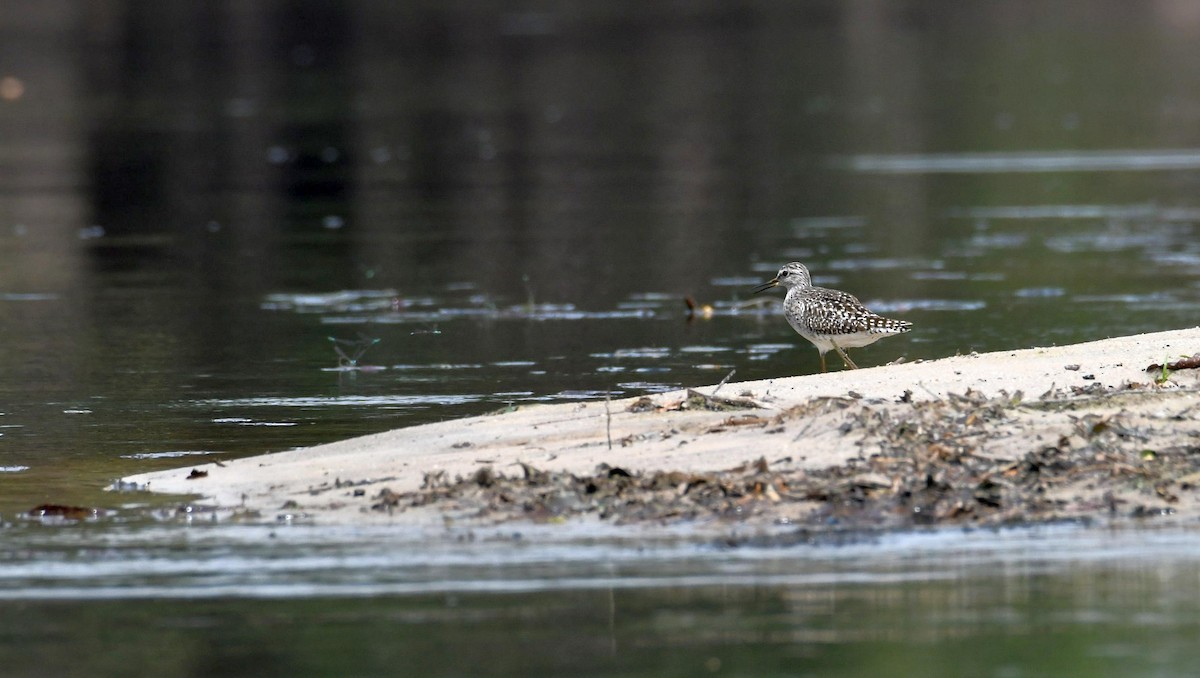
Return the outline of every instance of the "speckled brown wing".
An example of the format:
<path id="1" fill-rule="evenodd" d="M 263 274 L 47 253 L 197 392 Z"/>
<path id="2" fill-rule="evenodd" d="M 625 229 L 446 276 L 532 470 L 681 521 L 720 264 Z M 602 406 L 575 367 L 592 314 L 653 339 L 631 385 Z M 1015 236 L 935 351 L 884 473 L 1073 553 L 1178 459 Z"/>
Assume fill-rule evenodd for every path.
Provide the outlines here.
<path id="1" fill-rule="evenodd" d="M 813 287 L 802 297 L 804 305 L 804 322 L 813 333 L 832 336 L 852 334 L 864 332 L 889 334 L 907 331 L 912 326 L 908 322 L 888 319 L 871 312 L 853 295 L 842 291 Z"/>

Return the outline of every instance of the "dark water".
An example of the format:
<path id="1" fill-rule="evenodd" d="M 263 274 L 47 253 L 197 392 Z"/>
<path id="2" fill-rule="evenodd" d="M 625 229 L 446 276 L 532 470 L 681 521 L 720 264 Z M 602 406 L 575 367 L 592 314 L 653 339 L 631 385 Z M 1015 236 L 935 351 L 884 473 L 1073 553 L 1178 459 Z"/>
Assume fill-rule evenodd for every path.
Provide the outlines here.
<path id="1" fill-rule="evenodd" d="M 417 539 L 388 530 L 196 527 L 184 530 L 104 530 L 98 534 L 11 535 L 10 543 L 35 549 L 37 559 L 13 552 L 0 563 L 0 635 L 4 640 L 6 675 L 417 675 L 440 676 L 515 675 L 955 676 L 1190 675 L 1198 656 L 1194 640 L 1200 617 L 1199 560 L 1193 532 L 1151 529 L 1122 533 L 1059 527 L 1003 532 L 902 535 L 851 543 L 732 549 L 670 536 L 635 542 L 627 532 L 588 528 L 586 538 L 560 527 L 519 534 L 482 531 L 469 540 L 449 532 Z"/>
<path id="2" fill-rule="evenodd" d="M 540 5 L 284 1 L 257 3 L 62 1 L 34 4 L 0 1 L 0 514 L 6 519 L 45 501 L 120 509 L 128 499 L 100 491 L 115 476 L 208 458 L 286 449 L 522 403 L 636 394 L 712 382 L 814 372 L 817 354 L 776 317 L 739 307 L 752 287 L 789 259 L 808 262 L 819 283 L 849 289 L 880 312 L 913 321 L 917 330 L 861 350 L 859 364 L 1077 341 L 1195 325 L 1200 293 L 1200 14 L 1189 3 L 719 2 L 676 5 L 570 2 Z M 685 322 L 683 299 L 715 305 L 712 319 Z M 382 370 L 339 371 L 338 349 L 364 365 Z"/>

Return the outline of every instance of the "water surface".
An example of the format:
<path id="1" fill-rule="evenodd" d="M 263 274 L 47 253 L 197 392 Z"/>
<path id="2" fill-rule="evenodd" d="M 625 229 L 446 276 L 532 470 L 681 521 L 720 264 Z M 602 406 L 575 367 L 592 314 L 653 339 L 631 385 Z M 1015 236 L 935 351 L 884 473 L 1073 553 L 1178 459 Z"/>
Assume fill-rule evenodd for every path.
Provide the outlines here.
<path id="1" fill-rule="evenodd" d="M 420 672 L 424 675 L 760 675 L 1185 675 L 1195 663 L 1200 559 L 1191 530 L 1145 528 L 1118 532 L 1063 526 L 1007 531 L 918 533 L 829 542 L 784 539 L 773 546 L 732 546 L 677 529 L 646 538 L 635 530 L 510 527 L 406 536 L 393 530 L 195 525 L 191 527 L 54 531 L 31 528 L 6 534 L 14 550 L 0 564 L 0 632 L 6 639 L 6 671 L 13 675 L 115 675 L 131 671 L 165 676 L 377 674 Z M 78 649 L 67 656 L 56 650 L 65 642 Z"/>
<path id="2" fill-rule="evenodd" d="M 12 673 L 114 674 L 133 664 L 154 675 L 392 673 L 449 646 L 424 673 L 813 674 L 897 673 L 995 675 L 1180 674 L 1194 666 L 1195 560 L 1182 537 L 1141 557 L 1142 535 L 999 538 L 961 541 L 730 551 L 684 545 L 661 547 L 458 546 L 373 534 L 146 527 L 136 517 L 145 498 L 101 492 L 112 478 L 140 471 L 303 446 L 521 404 L 645 394 L 678 387 L 815 372 L 817 353 L 768 310 L 743 307 L 751 288 L 789 260 L 804 260 L 818 283 L 850 290 L 878 311 L 914 322 L 915 330 L 859 351 L 859 365 L 1070 342 L 1195 325 L 1200 294 L 1200 22 L 1188 2 L 725 2 L 666 7 L 566 1 L 541 5 L 345 2 L 99 2 L 0 3 L 0 501 L 5 611 L 0 651 Z M 108 518 L 81 526 L 32 526 L 16 516 L 43 502 L 104 508 Z M 713 306 L 712 318 L 686 321 L 684 297 Z M 1040 544 L 1078 559 L 1045 563 Z M 447 559 L 481 557 L 496 559 L 455 570 Z"/>

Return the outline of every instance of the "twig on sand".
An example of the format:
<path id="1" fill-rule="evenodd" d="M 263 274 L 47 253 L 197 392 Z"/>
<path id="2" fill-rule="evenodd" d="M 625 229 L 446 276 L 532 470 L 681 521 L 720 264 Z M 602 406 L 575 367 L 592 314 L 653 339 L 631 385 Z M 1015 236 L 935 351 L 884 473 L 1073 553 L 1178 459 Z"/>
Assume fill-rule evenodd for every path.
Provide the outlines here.
<path id="1" fill-rule="evenodd" d="M 715 387 L 712 393 L 714 396 L 735 374 L 737 369 L 732 369 Z"/>
<path id="2" fill-rule="evenodd" d="M 1152 364 L 1145 368 L 1144 372 L 1152 372 L 1159 371 L 1164 369 L 1169 370 L 1195 369 L 1200 368 L 1200 354 L 1194 354 L 1171 363 L 1157 364 Z"/>
<path id="3" fill-rule="evenodd" d="M 606 431 L 607 447 L 610 451 L 612 448 L 611 428 L 612 418 L 610 407 L 610 392 L 606 391 L 605 396 Z"/>

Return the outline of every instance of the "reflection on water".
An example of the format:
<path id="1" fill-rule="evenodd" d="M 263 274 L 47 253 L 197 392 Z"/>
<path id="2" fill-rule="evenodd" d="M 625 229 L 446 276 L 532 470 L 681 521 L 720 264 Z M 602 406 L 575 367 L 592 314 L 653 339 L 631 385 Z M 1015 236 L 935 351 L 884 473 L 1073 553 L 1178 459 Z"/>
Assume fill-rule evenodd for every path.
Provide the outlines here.
<path id="1" fill-rule="evenodd" d="M 1186 675 L 1198 657 L 1193 639 L 1200 610 L 1200 554 L 1189 531 L 1143 529 L 1108 532 L 1067 527 L 975 533 L 916 533 L 835 544 L 799 543 L 756 548 L 716 546 L 681 531 L 647 542 L 626 531 L 589 527 L 585 538 L 563 527 L 415 534 L 380 528 L 196 527 L 185 529 L 9 529 L 10 556 L 0 562 L 0 632 L 6 639 L 6 674 L 15 675 L 73 674 L 78 663 L 92 676 L 154 665 L 156 675 L 321 674 L 330 666 L 340 675 L 404 673 L 419 665 L 422 675 L 702 674 L 765 675 Z M 80 650 L 68 657 L 53 649 L 66 639 Z M 74 601 L 65 616 L 62 600 Z"/>

